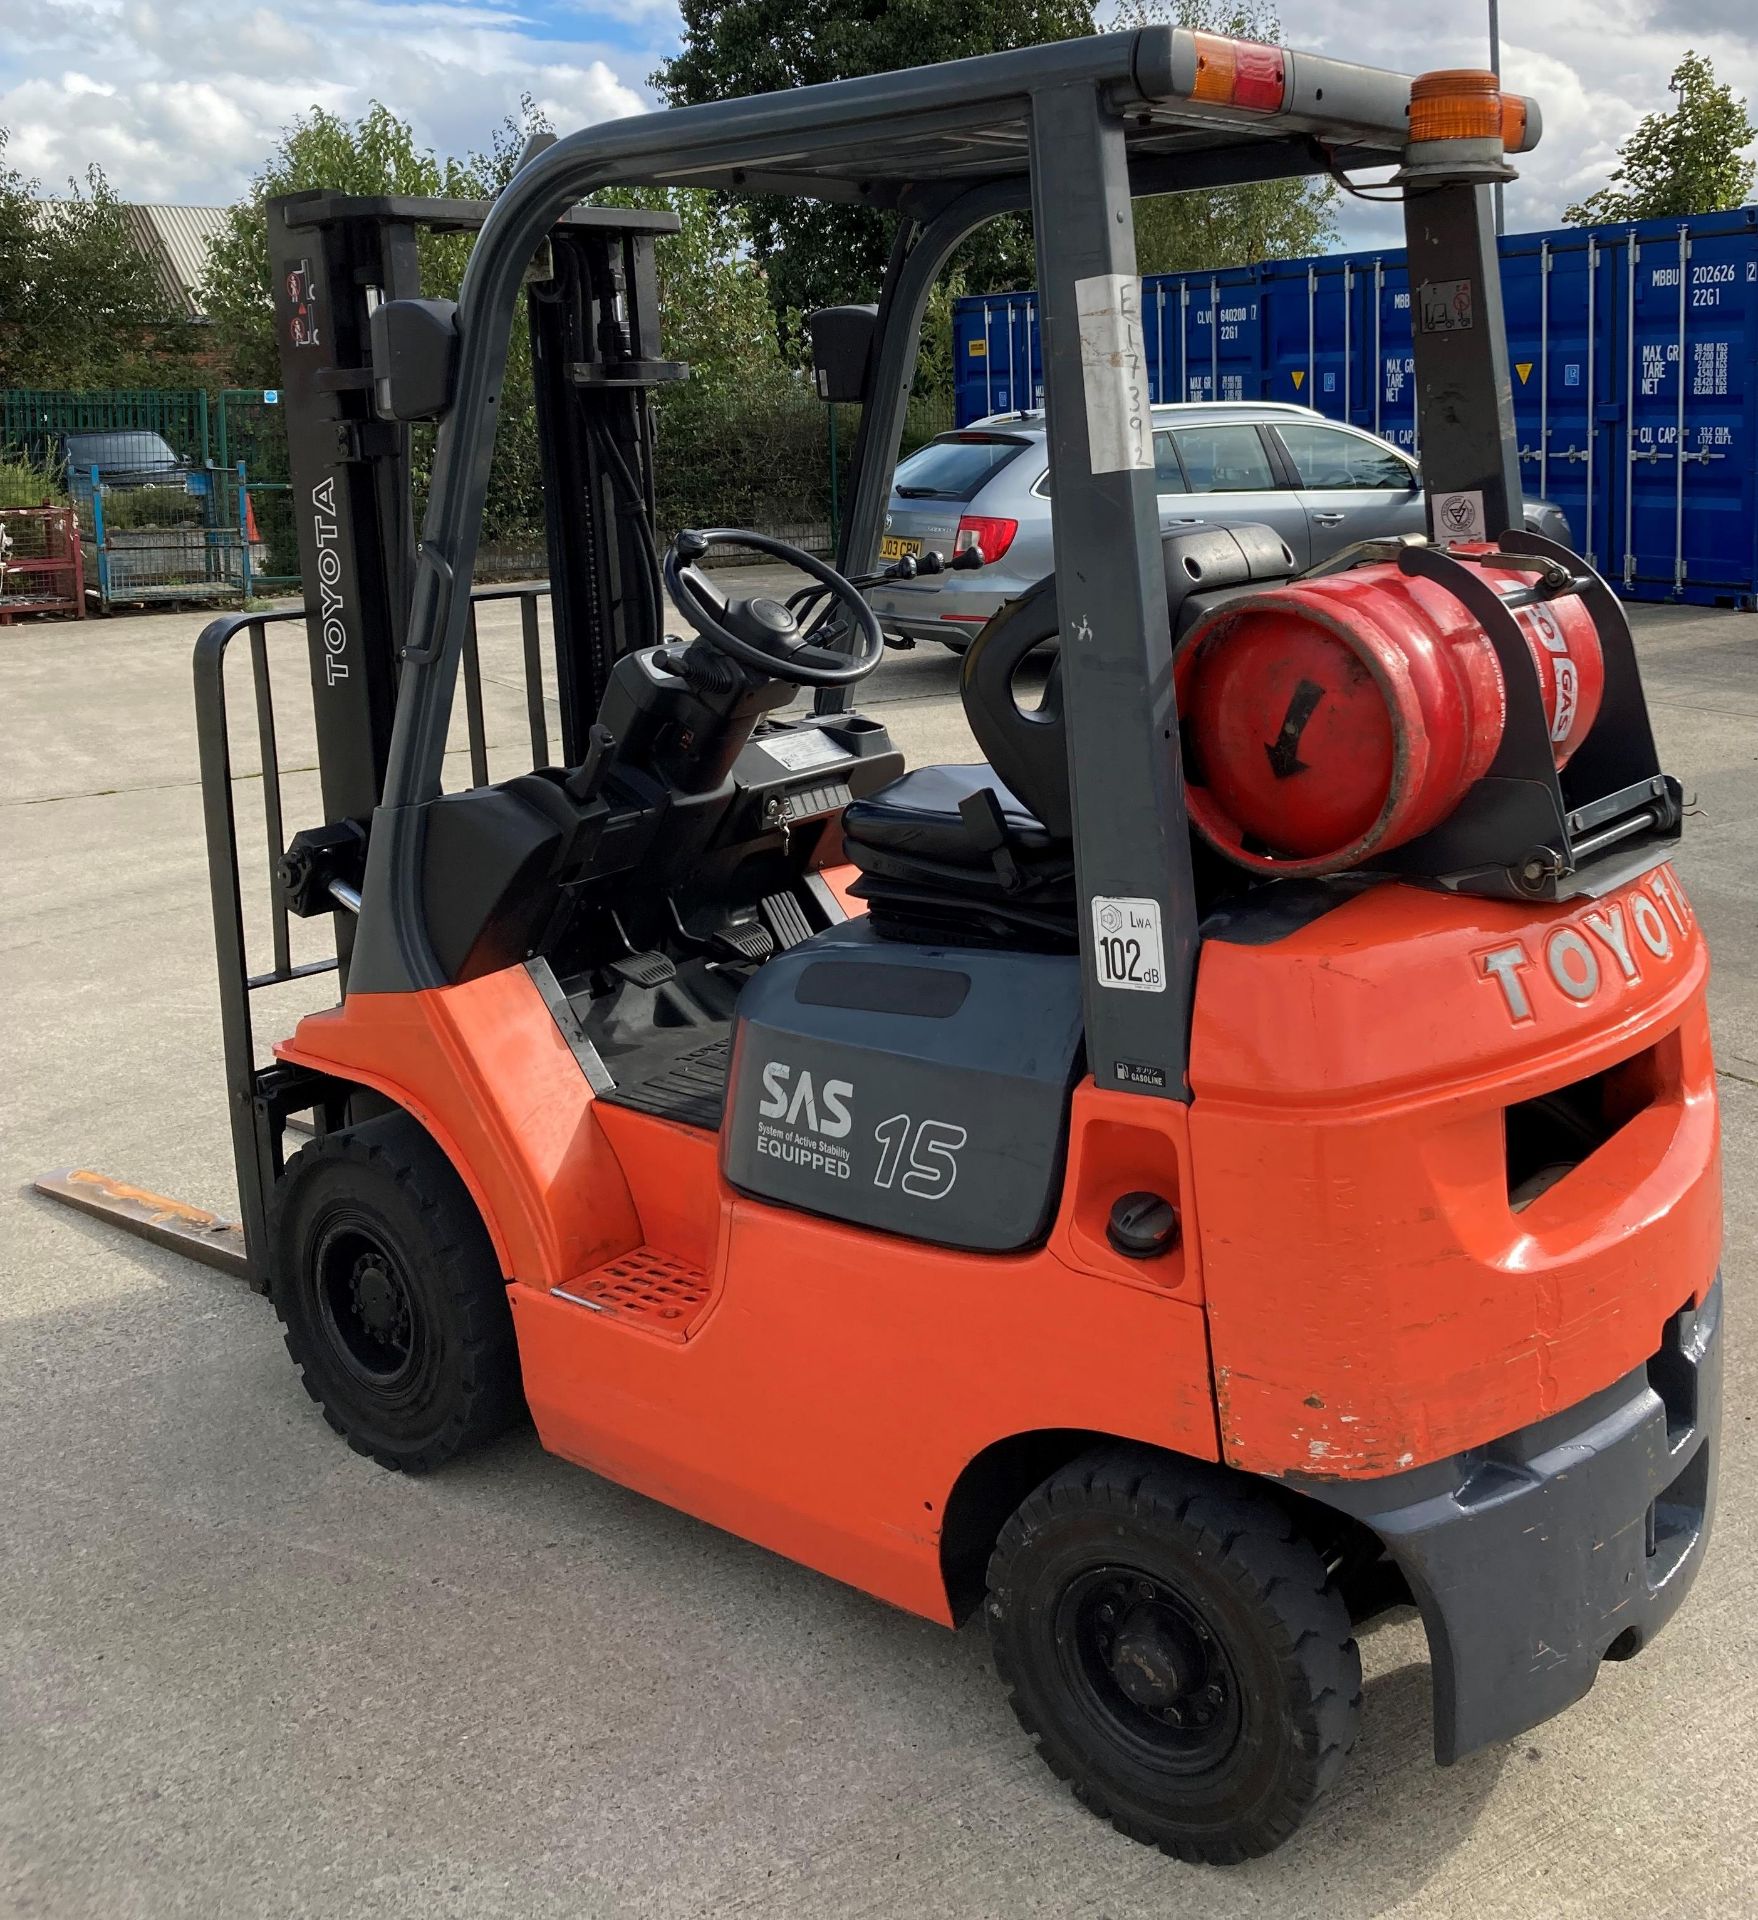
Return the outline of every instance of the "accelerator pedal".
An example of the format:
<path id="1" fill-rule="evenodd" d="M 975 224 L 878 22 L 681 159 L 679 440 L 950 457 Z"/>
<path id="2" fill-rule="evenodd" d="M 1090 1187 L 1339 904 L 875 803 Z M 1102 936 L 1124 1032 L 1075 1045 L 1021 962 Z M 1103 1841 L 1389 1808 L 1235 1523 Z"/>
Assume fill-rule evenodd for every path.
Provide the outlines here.
<path id="1" fill-rule="evenodd" d="M 687 1338 L 709 1303 L 709 1277 L 699 1269 L 651 1246 L 640 1246 L 550 1290 L 553 1297 L 621 1321 L 662 1338 L 680 1342 Z"/>
<path id="2" fill-rule="evenodd" d="M 765 897 L 760 904 L 760 910 L 779 948 L 786 950 L 798 945 L 811 937 L 812 927 L 797 897 L 792 892 L 784 891 Z"/>
<path id="3" fill-rule="evenodd" d="M 710 937 L 710 947 L 723 958 L 736 962 L 759 964 L 772 956 L 776 948 L 776 942 L 771 932 L 754 917 L 732 921 L 716 929 Z"/>

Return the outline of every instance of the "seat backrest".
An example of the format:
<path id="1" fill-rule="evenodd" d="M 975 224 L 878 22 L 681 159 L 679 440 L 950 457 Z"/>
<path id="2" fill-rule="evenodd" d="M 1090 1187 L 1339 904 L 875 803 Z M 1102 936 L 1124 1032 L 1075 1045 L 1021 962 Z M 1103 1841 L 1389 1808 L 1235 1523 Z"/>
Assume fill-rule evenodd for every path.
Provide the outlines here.
<path id="1" fill-rule="evenodd" d="M 1021 707 L 1016 686 L 1019 669 L 1030 653 L 1059 638 L 1055 578 L 1052 573 L 1004 606 L 976 635 L 963 658 L 960 687 L 967 720 L 991 768 L 1056 840 L 1070 840 L 1073 834 L 1060 648 L 1037 707 Z M 1173 645 L 1210 606 L 1265 581 L 1289 578 L 1295 570 L 1294 557 L 1279 535 L 1267 526 L 1255 523 L 1229 527 L 1196 527 L 1163 536 L 1162 551 Z M 1061 646 L 1084 644 L 1063 631 Z"/>

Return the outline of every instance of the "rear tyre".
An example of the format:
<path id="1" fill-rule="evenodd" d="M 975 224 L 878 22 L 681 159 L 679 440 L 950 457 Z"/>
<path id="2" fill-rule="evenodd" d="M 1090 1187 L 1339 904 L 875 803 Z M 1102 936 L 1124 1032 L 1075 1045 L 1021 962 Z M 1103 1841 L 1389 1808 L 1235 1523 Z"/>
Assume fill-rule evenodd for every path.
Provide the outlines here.
<path id="1" fill-rule="evenodd" d="M 1149 1455 L 1111 1452 L 1086 1456 L 1039 1487 L 1005 1525 L 990 1562 L 987 1611 L 996 1665 L 1017 1715 L 1049 1766 L 1088 1808 L 1126 1835 L 1185 1861 L 1228 1865 L 1271 1852 L 1296 1831 L 1340 1773 L 1359 1727 L 1361 1668 L 1347 1610 L 1320 1557 L 1274 1500 L 1201 1467 L 1187 1471 Z"/>
<path id="2" fill-rule="evenodd" d="M 270 1219 L 271 1297 L 307 1390 L 352 1449 L 395 1471 L 425 1472 L 499 1433 L 522 1409 L 517 1353 L 505 1283 L 482 1220 L 456 1172 L 428 1135 L 407 1115 L 393 1114 L 318 1139 L 293 1158 L 278 1186 Z"/>

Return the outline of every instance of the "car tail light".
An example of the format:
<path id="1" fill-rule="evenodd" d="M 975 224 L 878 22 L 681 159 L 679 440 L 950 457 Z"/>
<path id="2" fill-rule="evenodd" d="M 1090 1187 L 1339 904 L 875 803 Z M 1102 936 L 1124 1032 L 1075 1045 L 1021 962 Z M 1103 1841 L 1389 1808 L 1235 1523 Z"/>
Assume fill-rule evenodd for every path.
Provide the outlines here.
<path id="1" fill-rule="evenodd" d="M 999 560 L 1009 548 L 1017 532 L 1019 523 L 1016 519 L 968 515 L 960 519 L 954 542 L 954 555 L 973 549 L 979 550 L 986 565 Z"/>
<path id="2" fill-rule="evenodd" d="M 1504 107 L 1499 81 L 1493 73 L 1479 70 L 1441 70 L 1420 75 L 1412 82 L 1408 137 L 1412 144 L 1443 140 L 1472 139 L 1504 139 Z"/>
<path id="3" fill-rule="evenodd" d="M 1196 100 L 1264 112 L 1280 112 L 1286 101 L 1286 61 L 1281 48 L 1200 32 L 1193 34 L 1197 55 L 1197 71 L 1191 97 Z"/>

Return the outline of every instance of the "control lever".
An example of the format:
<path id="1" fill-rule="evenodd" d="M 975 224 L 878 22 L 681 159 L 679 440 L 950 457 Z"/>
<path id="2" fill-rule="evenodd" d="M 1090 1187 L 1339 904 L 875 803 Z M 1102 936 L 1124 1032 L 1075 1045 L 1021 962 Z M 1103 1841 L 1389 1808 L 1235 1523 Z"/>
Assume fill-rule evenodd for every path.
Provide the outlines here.
<path id="1" fill-rule="evenodd" d="M 579 769 L 566 780 L 565 789 L 574 799 L 584 804 L 595 798 L 608 770 L 617 741 L 612 731 L 601 723 L 595 722 L 590 729 L 586 755 Z"/>

